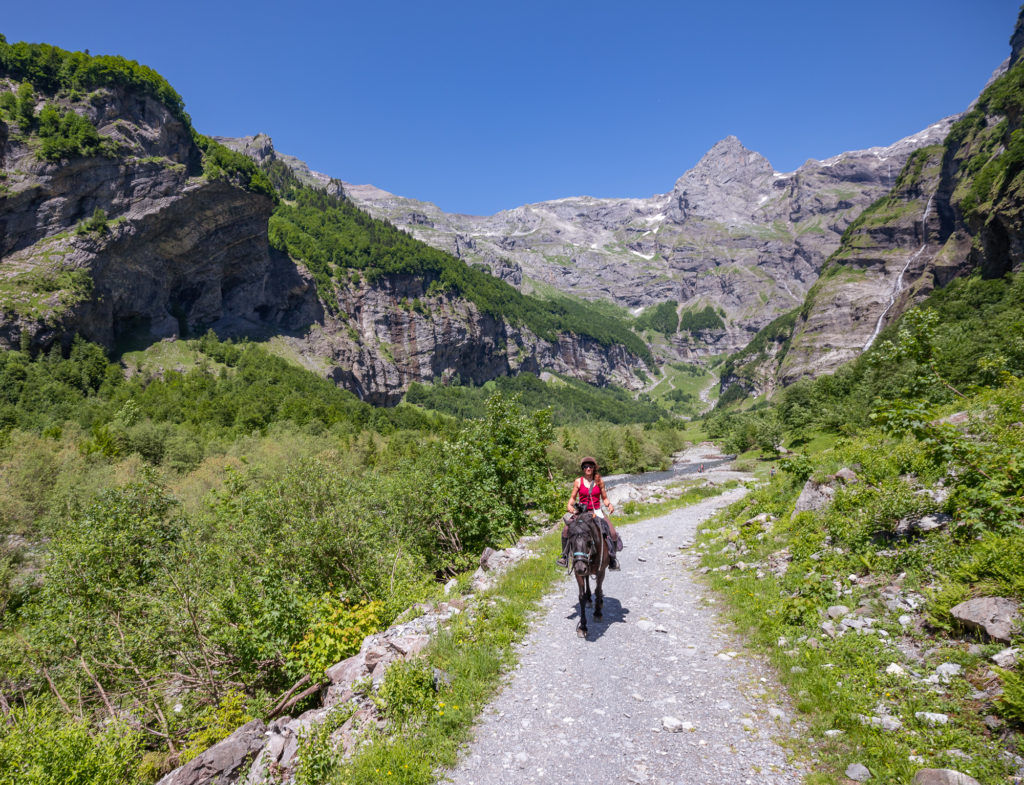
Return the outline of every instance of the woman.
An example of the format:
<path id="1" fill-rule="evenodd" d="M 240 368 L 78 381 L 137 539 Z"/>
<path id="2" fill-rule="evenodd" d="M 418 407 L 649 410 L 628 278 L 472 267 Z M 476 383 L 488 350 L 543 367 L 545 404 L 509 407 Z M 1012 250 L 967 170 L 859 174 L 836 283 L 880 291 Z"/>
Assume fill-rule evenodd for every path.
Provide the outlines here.
<path id="1" fill-rule="evenodd" d="M 616 531 L 601 508 L 602 500 L 609 513 L 614 513 L 614 507 L 608 499 L 603 482 L 597 466 L 596 459 L 590 456 L 586 456 L 581 459 L 582 476 L 576 479 L 567 506 L 568 514 L 563 518 L 564 524 L 562 534 L 563 554 L 558 563 L 564 566 L 568 563 L 564 552 L 568 534 L 568 522 L 575 516 L 577 504 L 581 505 L 583 512 L 592 512 L 603 521 L 608 530 L 613 546 L 610 552 L 609 569 L 619 570 L 616 553 L 620 547 Z"/>

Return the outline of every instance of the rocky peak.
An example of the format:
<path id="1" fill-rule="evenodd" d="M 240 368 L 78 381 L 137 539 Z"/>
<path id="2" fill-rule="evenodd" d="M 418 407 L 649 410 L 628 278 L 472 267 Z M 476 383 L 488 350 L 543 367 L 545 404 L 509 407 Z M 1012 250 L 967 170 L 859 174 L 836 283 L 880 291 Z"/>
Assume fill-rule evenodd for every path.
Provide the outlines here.
<path id="1" fill-rule="evenodd" d="M 1015 64 L 1024 49 L 1024 13 L 1019 15 L 1009 42 L 1011 46 L 1010 65 Z"/>
<path id="2" fill-rule="evenodd" d="M 294 173 L 302 184 L 324 190 L 329 194 L 335 196 L 344 196 L 345 192 L 340 181 L 322 173 L 312 170 L 307 163 L 293 156 L 280 153 L 274 146 L 271 137 L 261 132 L 253 136 L 239 137 L 212 137 L 217 141 L 228 148 L 244 154 L 260 166 L 276 161 L 283 163 Z"/>
<path id="3" fill-rule="evenodd" d="M 693 215 L 731 224 L 748 223 L 751 219 L 751 214 L 765 201 L 760 198 L 765 190 L 769 189 L 774 171 L 768 160 L 758 153 L 747 149 L 737 137 L 730 135 L 715 144 L 700 160 L 697 164 L 678 179 L 672 192 L 668 217 L 678 223 Z"/>

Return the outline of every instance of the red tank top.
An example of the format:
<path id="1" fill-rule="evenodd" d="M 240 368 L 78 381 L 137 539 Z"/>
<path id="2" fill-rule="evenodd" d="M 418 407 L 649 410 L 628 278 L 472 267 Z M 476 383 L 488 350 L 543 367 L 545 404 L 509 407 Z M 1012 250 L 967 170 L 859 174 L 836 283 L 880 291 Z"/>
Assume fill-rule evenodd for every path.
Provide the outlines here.
<path id="1" fill-rule="evenodd" d="M 600 508 L 601 500 L 601 490 L 599 485 L 595 482 L 589 490 L 581 477 L 578 494 L 578 498 L 583 505 L 585 510 L 592 511 Z"/>

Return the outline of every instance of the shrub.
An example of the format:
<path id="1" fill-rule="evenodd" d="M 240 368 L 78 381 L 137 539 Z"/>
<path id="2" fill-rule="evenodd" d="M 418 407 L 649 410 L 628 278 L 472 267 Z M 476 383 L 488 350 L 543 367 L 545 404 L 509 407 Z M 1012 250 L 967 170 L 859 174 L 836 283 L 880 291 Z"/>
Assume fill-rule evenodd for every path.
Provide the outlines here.
<path id="1" fill-rule="evenodd" d="M 308 605 L 311 622 L 302 639 L 294 644 L 289 654 L 292 665 L 317 680 L 327 668 L 357 653 L 365 637 L 381 629 L 385 611 L 384 604 L 379 601 L 350 603 L 328 593 Z"/>
<path id="2" fill-rule="evenodd" d="M 41 704 L 30 703 L 25 707 L 14 707 L 0 725 L 0 785 L 131 785 L 135 784 L 134 759 L 143 745 L 139 733 L 118 722 L 111 722 L 101 729 L 91 728 L 88 723 L 61 714 Z"/>
<path id="3" fill-rule="evenodd" d="M 187 742 L 180 752 L 180 764 L 185 764 L 215 744 L 226 738 L 238 728 L 254 718 L 245 707 L 245 697 L 236 690 L 229 690 L 215 707 L 209 707 L 199 715 L 199 726 L 189 734 Z"/>
<path id="4" fill-rule="evenodd" d="M 431 666 L 426 659 L 410 661 L 394 661 L 388 668 L 378 693 L 379 702 L 385 716 L 400 727 L 416 724 L 434 705 L 436 697 Z"/>

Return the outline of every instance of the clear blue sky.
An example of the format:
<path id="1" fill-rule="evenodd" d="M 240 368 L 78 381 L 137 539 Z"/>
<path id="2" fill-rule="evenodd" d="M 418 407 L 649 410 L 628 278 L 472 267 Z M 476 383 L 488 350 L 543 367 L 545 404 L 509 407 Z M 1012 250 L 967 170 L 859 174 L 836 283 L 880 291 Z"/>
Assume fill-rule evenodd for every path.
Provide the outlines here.
<path id="1" fill-rule="evenodd" d="M 547 0 L 430 2 L 207 2 L 164 3 L 52 1 L 8 3 L 0 30 L 11 42 L 24 40 L 133 58 L 160 71 L 182 95 L 198 131 L 213 135 L 271 134 L 277 149 L 304 158 L 313 168 L 350 182 L 371 184 L 402 195 L 435 202 L 449 212 L 488 214 L 525 203 L 568 196 L 643 197 L 666 191 L 716 141 L 731 133 L 768 158 L 779 172 L 847 150 L 888 144 L 966 106 L 1007 54 L 1020 0 L 861 0 L 855 3 L 797 2 Z"/>

